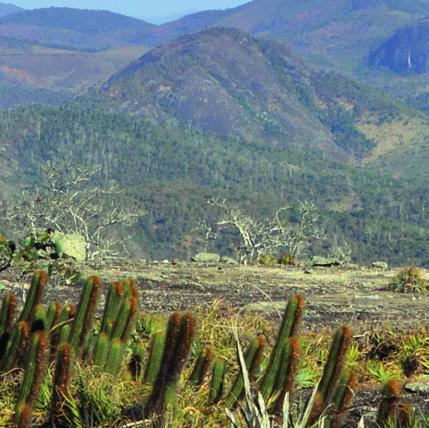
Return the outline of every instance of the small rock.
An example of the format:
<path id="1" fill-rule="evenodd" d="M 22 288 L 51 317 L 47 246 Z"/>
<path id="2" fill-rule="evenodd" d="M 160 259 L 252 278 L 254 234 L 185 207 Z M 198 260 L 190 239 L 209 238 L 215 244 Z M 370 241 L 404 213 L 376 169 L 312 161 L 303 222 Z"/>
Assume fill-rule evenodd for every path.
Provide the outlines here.
<path id="1" fill-rule="evenodd" d="M 389 268 L 388 264 L 386 262 L 382 261 L 376 261 L 372 263 L 372 267 L 379 269 L 386 270 Z"/>
<path id="2" fill-rule="evenodd" d="M 220 258 L 220 262 L 229 265 L 238 265 L 239 263 L 234 259 L 230 257 L 228 257 L 224 256 Z"/>
<path id="3" fill-rule="evenodd" d="M 193 257 L 191 259 L 192 262 L 201 263 L 219 263 L 220 261 L 220 257 L 218 254 L 212 253 L 202 252 L 197 254 Z"/>
<path id="4" fill-rule="evenodd" d="M 169 260 L 165 259 L 160 263 L 163 264 L 170 264 Z"/>
<path id="5" fill-rule="evenodd" d="M 312 260 L 312 266 L 315 267 L 330 267 L 339 266 L 340 262 L 336 259 L 332 258 L 327 258 L 319 256 L 314 256 Z"/>
<path id="6" fill-rule="evenodd" d="M 409 383 L 405 385 L 405 390 L 410 391 L 408 392 L 422 393 L 429 394 L 429 380 L 426 382 L 417 382 Z"/>

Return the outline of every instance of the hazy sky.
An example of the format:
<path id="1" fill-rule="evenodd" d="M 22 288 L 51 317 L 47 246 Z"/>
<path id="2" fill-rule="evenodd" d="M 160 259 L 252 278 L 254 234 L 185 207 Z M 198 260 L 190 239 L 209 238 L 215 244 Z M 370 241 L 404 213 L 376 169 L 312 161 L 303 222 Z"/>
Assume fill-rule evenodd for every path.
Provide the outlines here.
<path id="1" fill-rule="evenodd" d="M 192 11 L 233 7 L 247 2 L 249 0 L 67 0 L 0 0 L 5 3 L 9 2 L 21 7 L 29 9 L 34 8 L 54 6 L 61 6 L 78 8 L 97 9 L 106 9 L 132 16 L 141 17 L 167 17 Z"/>

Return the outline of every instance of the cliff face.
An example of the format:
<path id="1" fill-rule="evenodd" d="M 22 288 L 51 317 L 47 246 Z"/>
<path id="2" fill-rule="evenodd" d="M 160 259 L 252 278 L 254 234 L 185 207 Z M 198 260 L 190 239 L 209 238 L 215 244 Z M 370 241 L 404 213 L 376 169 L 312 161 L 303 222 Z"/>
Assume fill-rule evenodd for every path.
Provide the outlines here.
<path id="1" fill-rule="evenodd" d="M 396 73 L 402 74 L 413 73 L 421 74 L 426 72 L 428 68 L 429 38 L 429 21 L 425 20 L 406 27 L 398 31 L 390 38 L 380 45 L 369 57 L 369 65 L 376 67 L 385 67 Z"/>

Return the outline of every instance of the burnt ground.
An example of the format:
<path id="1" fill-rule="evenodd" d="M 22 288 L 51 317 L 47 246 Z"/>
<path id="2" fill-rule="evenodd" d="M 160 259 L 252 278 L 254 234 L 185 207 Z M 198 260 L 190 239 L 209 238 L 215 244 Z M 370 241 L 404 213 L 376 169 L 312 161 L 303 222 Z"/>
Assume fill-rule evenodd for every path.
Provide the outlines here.
<path id="1" fill-rule="evenodd" d="M 308 273 L 302 268 L 277 268 L 229 266 L 224 265 L 208 266 L 185 263 L 173 264 L 130 264 L 113 267 L 96 272 L 105 280 L 106 285 L 113 280 L 125 277 L 132 277 L 139 283 L 142 297 L 142 307 L 147 312 L 167 312 L 209 307 L 216 301 L 220 300 L 236 309 L 256 314 L 277 323 L 287 300 L 294 293 L 300 293 L 307 300 L 303 325 L 304 330 L 315 332 L 345 324 L 349 325 L 358 337 L 373 326 L 383 329 L 407 331 L 429 325 L 429 294 L 402 294 L 389 291 L 387 286 L 398 270 L 383 271 L 374 269 L 317 268 Z M 355 398 L 352 412 L 354 423 L 360 415 L 371 415 L 376 411 L 380 398 L 379 390 L 371 387 L 359 392 Z M 80 294 L 80 286 L 57 286 L 48 288 L 47 301 L 55 300 L 77 302 Z M 419 412 L 429 413 L 429 393 L 413 393 L 408 396 Z M 13 288 L 13 283 L 0 280 L 7 289 Z M 429 271 L 424 273 L 429 280 Z"/>

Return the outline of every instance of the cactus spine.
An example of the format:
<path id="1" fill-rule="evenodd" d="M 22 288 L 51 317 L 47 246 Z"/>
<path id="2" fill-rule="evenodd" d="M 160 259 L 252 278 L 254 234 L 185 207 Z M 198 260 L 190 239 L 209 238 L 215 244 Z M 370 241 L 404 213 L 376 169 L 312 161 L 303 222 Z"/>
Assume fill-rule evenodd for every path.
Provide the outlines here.
<path id="1" fill-rule="evenodd" d="M 24 377 L 16 408 L 16 416 L 19 425 L 21 417 L 21 405 L 25 404 L 28 406 L 30 413 L 33 406 L 38 398 L 41 386 L 44 378 L 47 359 L 47 341 L 46 334 L 42 331 L 36 331 L 31 338 L 27 356 Z"/>
<path id="2" fill-rule="evenodd" d="M 281 368 L 283 365 L 286 355 L 289 337 L 296 336 L 302 317 L 304 305 L 304 299 L 299 295 L 294 295 L 289 301 L 285 310 L 278 336 L 272 351 L 268 365 L 263 379 L 261 385 L 260 390 L 263 397 L 266 401 L 276 392 L 275 389 L 276 382 L 279 377 Z"/>
<path id="3" fill-rule="evenodd" d="M 266 344 L 266 338 L 262 335 L 260 335 L 252 341 L 247 350 L 245 354 L 245 361 L 246 369 L 248 370 L 249 380 L 253 378 L 259 368 L 260 364 Z M 244 380 L 243 373 L 240 371 L 237 375 L 227 399 L 226 400 L 226 406 L 229 408 L 233 407 L 240 399 L 244 391 Z"/>
<path id="4" fill-rule="evenodd" d="M 96 276 L 92 276 L 86 282 L 83 289 L 78 307 L 70 333 L 69 341 L 73 348 L 75 353 L 80 356 L 84 353 L 87 344 L 87 340 L 90 332 L 95 311 L 99 292 L 100 290 L 100 279 Z"/>
<path id="5" fill-rule="evenodd" d="M 28 321 L 33 319 L 34 313 L 37 305 L 41 303 L 44 295 L 47 282 L 47 273 L 44 271 L 36 271 L 33 276 L 33 277 L 29 291 L 26 297 L 24 306 L 22 312 L 20 316 L 19 321 Z"/>
<path id="6" fill-rule="evenodd" d="M 73 359 L 73 351 L 72 346 L 68 343 L 63 343 L 58 349 L 55 367 L 55 371 L 53 381 L 52 403 L 51 414 L 51 422 L 55 425 L 61 425 L 64 417 L 65 400 L 69 396 L 70 392 L 69 393 Z"/>
<path id="7" fill-rule="evenodd" d="M 210 402 L 215 404 L 220 401 L 222 397 L 225 377 L 226 371 L 226 361 L 222 358 L 216 358 L 213 365 L 212 374 L 212 378 L 210 388 L 210 394 L 209 396 Z"/>

